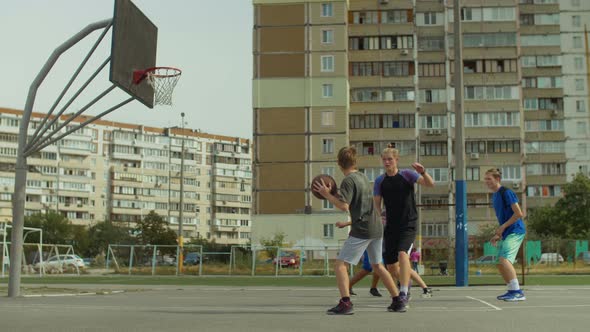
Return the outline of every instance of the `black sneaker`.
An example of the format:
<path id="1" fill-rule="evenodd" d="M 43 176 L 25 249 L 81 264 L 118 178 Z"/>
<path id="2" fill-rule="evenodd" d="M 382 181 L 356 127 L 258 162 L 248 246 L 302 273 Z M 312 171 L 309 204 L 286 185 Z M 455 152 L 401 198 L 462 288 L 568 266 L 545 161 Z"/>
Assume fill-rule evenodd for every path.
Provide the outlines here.
<path id="1" fill-rule="evenodd" d="M 340 300 L 339 304 L 336 306 L 328 310 L 327 313 L 329 315 L 350 315 L 354 314 L 353 307 L 353 305 L 351 301 L 345 302 L 341 300 Z"/>
<path id="2" fill-rule="evenodd" d="M 423 294 L 420 296 L 423 298 L 431 298 L 433 294 L 432 291 L 432 289 L 428 287 L 429 288 L 424 288 L 423 290 Z"/>
<path id="3" fill-rule="evenodd" d="M 403 313 L 401 312 L 406 312 L 407 310 L 406 306 L 402 300 L 399 296 L 393 297 L 391 305 L 386 309 L 391 312 L 398 312 Z"/>
<path id="4" fill-rule="evenodd" d="M 349 292 L 350 295 L 353 296 L 357 296 L 357 294 L 352 290 L 354 289 L 350 289 Z"/>
<path id="5" fill-rule="evenodd" d="M 371 288 L 370 290 L 370 294 L 375 297 L 382 297 L 382 293 L 381 295 L 379 291 L 377 288 Z"/>

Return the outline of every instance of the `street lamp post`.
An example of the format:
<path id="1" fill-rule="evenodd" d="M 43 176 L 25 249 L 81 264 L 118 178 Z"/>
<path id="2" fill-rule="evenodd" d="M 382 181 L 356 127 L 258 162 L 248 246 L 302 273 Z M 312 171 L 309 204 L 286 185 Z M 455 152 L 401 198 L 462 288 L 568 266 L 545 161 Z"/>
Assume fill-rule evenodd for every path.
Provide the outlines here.
<path id="1" fill-rule="evenodd" d="M 179 216 L 179 221 L 178 240 L 179 250 L 178 265 L 179 273 L 182 274 L 183 272 L 183 245 L 184 241 L 183 236 L 183 214 L 184 192 L 184 170 L 185 148 L 184 129 L 185 123 L 184 118 L 186 113 L 182 112 L 181 115 L 182 122 L 181 126 L 182 130 L 181 135 L 181 152 L 180 187 L 180 193 Z"/>

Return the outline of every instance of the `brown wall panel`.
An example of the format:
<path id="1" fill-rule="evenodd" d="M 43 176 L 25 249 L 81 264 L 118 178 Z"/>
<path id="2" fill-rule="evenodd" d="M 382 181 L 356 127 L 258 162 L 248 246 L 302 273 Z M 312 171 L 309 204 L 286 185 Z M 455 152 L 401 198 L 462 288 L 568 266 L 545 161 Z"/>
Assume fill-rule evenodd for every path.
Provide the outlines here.
<path id="1" fill-rule="evenodd" d="M 305 205 L 305 192 L 259 192 L 256 194 L 257 202 L 257 214 L 292 214 L 304 209 Z"/>
<path id="2" fill-rule="evenodd" d="M 265 26 L 272 25 L 270 26 L 304 25 L 305 9 L 304 4 L 290 4 L 288 5 L 278 4 L 276 5 L 260 5 L 259 8 L 258 25 Z"/>
<path id="3" fill-rule="evenodd" d="M 261 136 L 257 137 L 258 145 L 258 162 L 275 162 L 298 161 L 305 161 L 305 136 L 301 135 L 290 135 L 288 136 Z"/>
<path id="4" fill-rule="evenodd" d="M 305 54 L 262 54 L 260 57 L 260 64 L 259 78 L 293 77 L 304 77 L 305 73 Z"/>
<path id="5" fill-rule="evenodd" d="M 274 133 L 289 134 L 298 133 L 300 134 L 305 132 L 305 109 L 301 108 L 262 108 L 257 110 L 258 126 L 258 134 L 270 134 Z"/>
<path id="6" fill-rule="evenodd" d="M 305 49 L 304 37 L 305 39 L 305 28 L 303 27 L 276 27 L 260 28 L 260 52 L 303 52 Z"/>
<path id="7" fill-rule="evenodd" d="M 292 164 L 263 164 L 256 166 L 257 170 L 257 189 L 262 190 L 301 190 L 305 189 L 305 163 L 294 163 Z"/>

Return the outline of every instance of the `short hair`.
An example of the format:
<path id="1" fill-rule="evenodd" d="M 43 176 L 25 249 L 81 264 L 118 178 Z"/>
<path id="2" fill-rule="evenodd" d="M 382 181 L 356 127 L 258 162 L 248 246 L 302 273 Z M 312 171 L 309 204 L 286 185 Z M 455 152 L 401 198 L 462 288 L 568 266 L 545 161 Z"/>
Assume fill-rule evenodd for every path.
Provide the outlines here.
<path id="1" fill-rule="evenodd" d="M 347 146 L 340 149 L 338 155 L 338 165 L 343 169 L 349 169 L 355 167 L 357 163 L 357 152 L 355 147 L 353 146 Z"/>
<path id="2" fill-rule="evenodd" d="M 399 151 L 396 149 L 395 149 L 393 144 L 389 143 L 386 148 L 382 151 L 381 156 L 382 157 L 386 155 L 391 154 L 394 158 L 399 157 Z"/>
<path id="3" fill-rule="evenodd" d="M 501 180 L 502 176 L 502 171 L 498 168 L 493 168 L 486 171 L 486 175 L 488 174 L 495 178 L 495 179 L 500 180 Z"/>

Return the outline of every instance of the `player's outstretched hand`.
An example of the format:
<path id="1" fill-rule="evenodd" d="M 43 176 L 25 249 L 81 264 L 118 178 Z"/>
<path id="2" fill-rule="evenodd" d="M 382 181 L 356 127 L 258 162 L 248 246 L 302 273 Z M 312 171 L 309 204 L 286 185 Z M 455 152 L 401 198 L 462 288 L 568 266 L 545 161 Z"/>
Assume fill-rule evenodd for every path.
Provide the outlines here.
<path id="1" fill-rule="evenodd" d="M 422 164 L 415 162 L 417 163 L 413 163 L 412 166 L 419 174 L 421 174 L 425 172 L 425 168 Z"/>
<path id="2" fill-rule="evenodd" d="M 313 185 L 313 189 L 316 193 L 317 192 L 324 197 L 326 197 L 330 194 L 332 187 L 331 189 L 331 184 L 326 184 L 323 180 L 323 179 L 319 182 L 315 182 Z"/>
<path id="3" fill-rule="evenodd" d="M 496 246 L 498 241 L 501 239 L 501 236 L 500 236 L 496 234 L 496 235 L 493 236 L 490 241 L 493 246 Z"/>
<path id="4" fill-rule="evenodd" d="M 336 222 L 335 225 L 339 228 L 344 228 L 348 226 L 350 224 L 347 222 Z"/>

